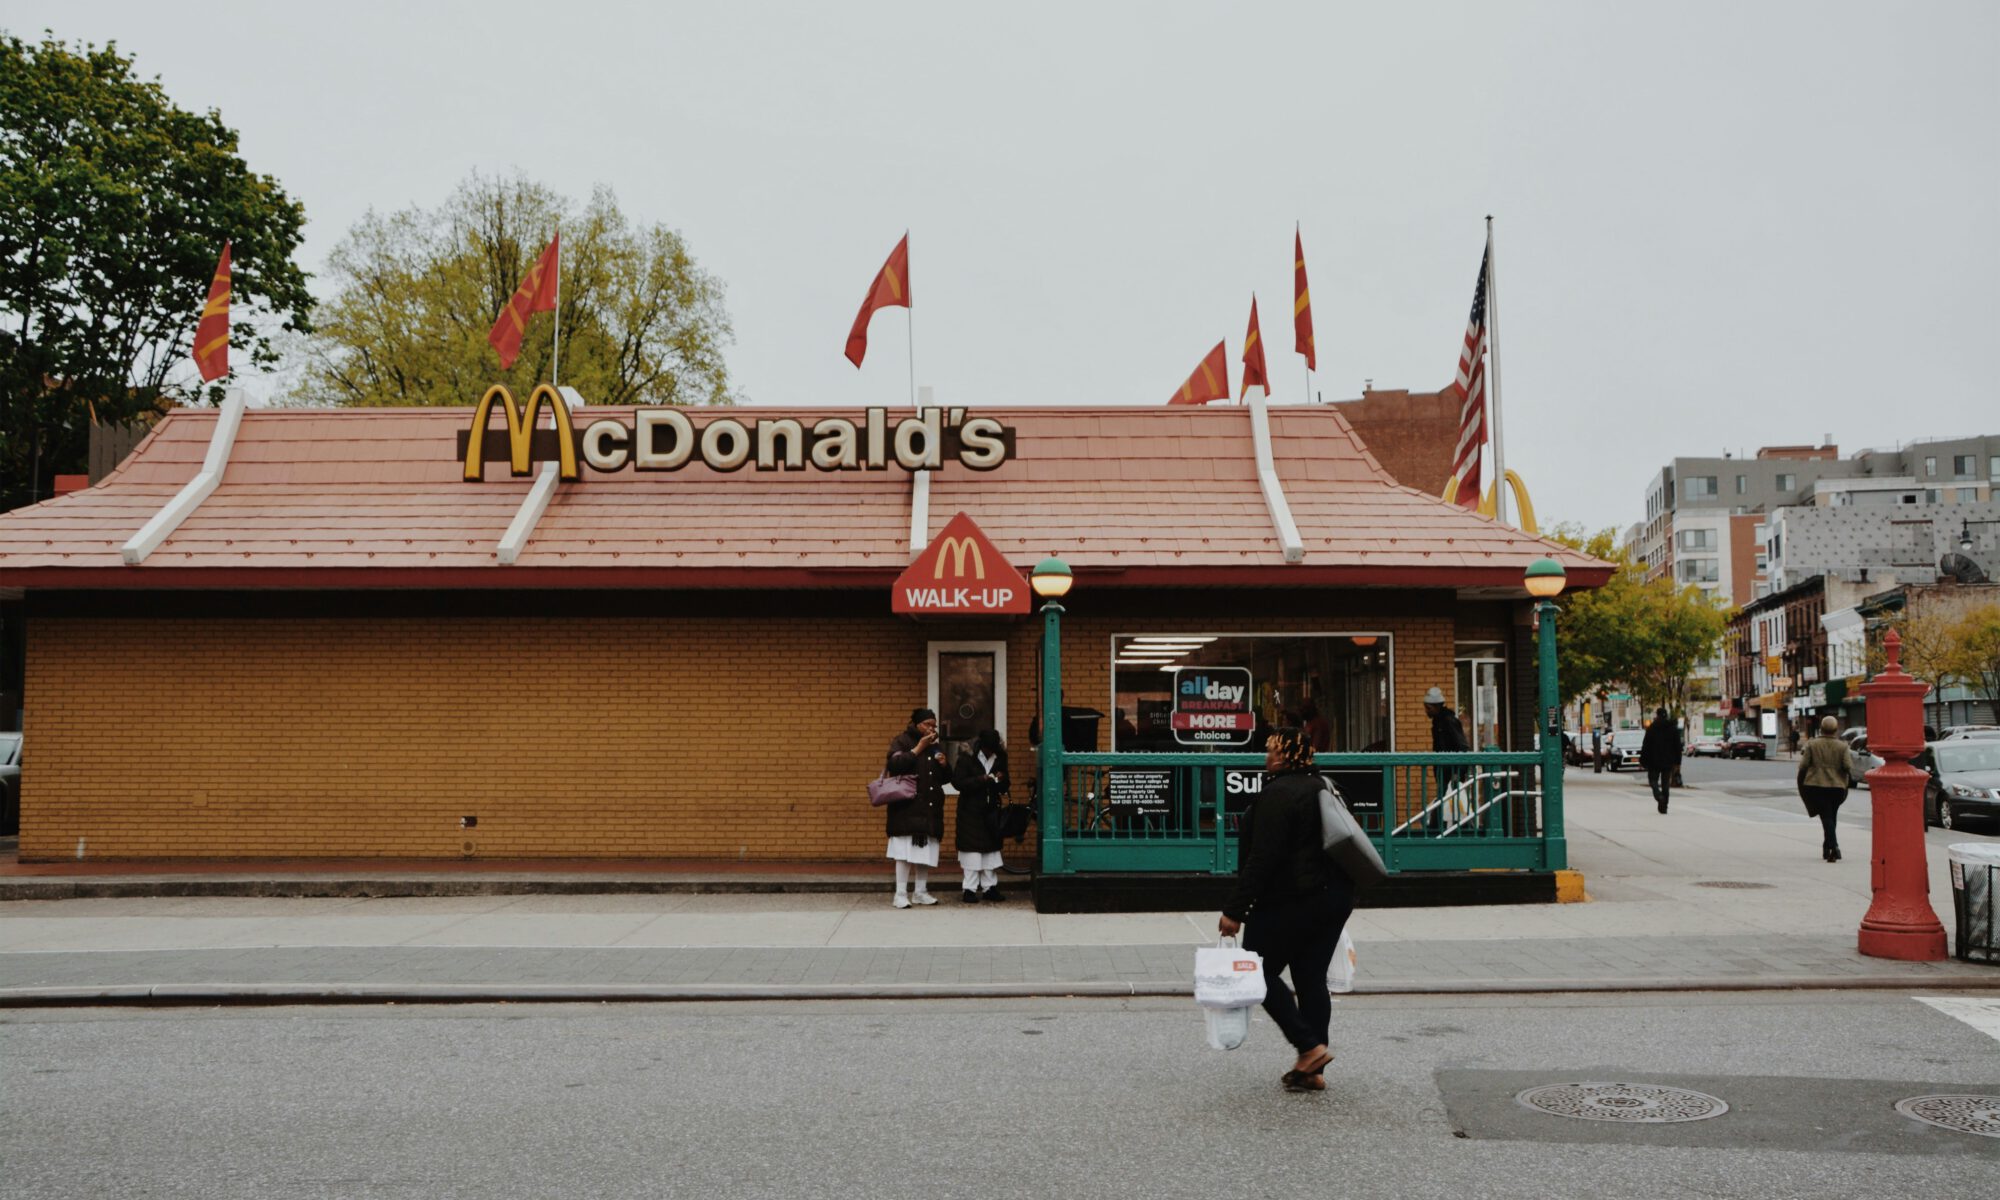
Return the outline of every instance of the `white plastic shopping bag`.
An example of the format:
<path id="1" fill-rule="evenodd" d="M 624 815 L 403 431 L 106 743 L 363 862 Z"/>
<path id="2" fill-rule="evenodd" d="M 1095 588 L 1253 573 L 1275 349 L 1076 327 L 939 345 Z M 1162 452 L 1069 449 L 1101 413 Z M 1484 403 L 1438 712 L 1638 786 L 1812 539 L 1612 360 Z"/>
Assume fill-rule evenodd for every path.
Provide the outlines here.
<path id="1" fill-rule="evenodd" d="M 1350 933 L 1344 928 L 1336 945 L 1334 956 L 1329 966 L 1328 979 L 1330 994 L 1344 994 L 1352 991 L 1357 963 L 1354 943 Z"/>
<path id="2" fill-rule="evenodd" d="M 1238 947 L 1234 938 L 1224 937 L 1216 947 L 1198 947 L 1196 954 L 1194 989 L 1195 1000 L 1205 1011 L 1210 1047 L 1229 1051 L 1240 1046 L 1247 1036 L 1250 1009 L 1264 1000 L 1265 987 L 1261 955 Z"/>

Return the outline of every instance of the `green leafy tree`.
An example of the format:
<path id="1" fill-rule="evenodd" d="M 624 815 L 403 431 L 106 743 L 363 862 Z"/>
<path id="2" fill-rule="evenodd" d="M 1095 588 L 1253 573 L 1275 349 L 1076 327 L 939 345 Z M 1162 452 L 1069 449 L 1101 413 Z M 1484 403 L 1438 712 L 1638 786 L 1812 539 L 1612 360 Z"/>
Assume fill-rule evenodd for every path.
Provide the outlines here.
<path id="1" fill-rule="evenodd" d="M 215 111 L 196 114 L 174 106 L 157 80 L 140 79 L 114 45 L 72 47 L 51 39 L 36 44 L 0 34 L 0 508 L 49 495 L 54 474 L 85 470 L 91 421 L 119 424 L 176 402 L 218 398 L 220 390 L 203 388 L 191 361 L 192 339 L 223 242 L 233 241 L 232 347 L 266 368 L 274 357 L 270 334 L 307 327 L 312 302 L 304 272 L 294 263 L 305 215 L 271 177 L 253 173 L 238 154 L 238 138 Z"/>
<path id="2" fill-rule="evenodd" d="M 1613 529 L 1587 535 L 1577 526 L 1558 526 L 1550 537 L 1619 566 L 1606 586 L 1565 596 L 1559 621 L 1558 686 L 1565 701 L 1613 684 L 1623 685 L 1648 708 L 1665 707 L 1677 715 L 1687 712 L 1689 677 L 1696 666 L 1716 653 L 1730 613 L 1693 585 L 1678 585 L 1666 578 L 1646 581 L 1644 566 L 1616 547 Z"/>
<path id="3" fill-rule="evenodd" d="M 495 319 L 560 225 L 560 383 L 575 387 L 591 403 L 727 404 L 731 399 L 722 351 L 732 335 L 721 284 L 696 264 L 681 235 L 659 224 L 636 226 L 623 215 L 608 188 L 597 188 L 583 206 L 525 178 L 499 179 L 473 174 L 439 207 L 365 216 L 346 236 L 329 259 L 328 275 L 335 285 L 292 400 L 301 404 L 388 405 L 469 405 L 492 383 L 505 382 L 518 394 L 551 377 L 553 313 L 530 317 L 517 361 L 505 372 L 487 338 Z"/>
<path id="4" fill-rule="evenodd" d="M 1990 603 L 1968 609 L 1947 630 L 1947 646 L 1944 652 L 1946 673 L 1995 704 L 2000 704 L 2000 604 Z"/>

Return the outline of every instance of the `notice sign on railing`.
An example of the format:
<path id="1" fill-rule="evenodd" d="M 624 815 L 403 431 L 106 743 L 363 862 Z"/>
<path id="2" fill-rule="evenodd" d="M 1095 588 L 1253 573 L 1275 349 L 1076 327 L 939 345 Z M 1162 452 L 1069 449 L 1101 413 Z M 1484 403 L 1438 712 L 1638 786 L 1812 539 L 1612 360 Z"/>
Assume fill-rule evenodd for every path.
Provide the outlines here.
<path id="1" fill-rule="evenodd" d="M 1208 746 L 1241 746 L 1249 744 L 1257 722 L 1251 707 L 1251 675 L 1249 669 L 1230 667 L 1189 667 L 1175 672 L 1174 703 L 1170 721 L 1177 743 Z"/>
<path id="2" fill-rule="evenodd" d="M 1174 799 L 1174 772 L 1169 769 L 1117 769 L 1109 772 L 1105 784 L 1105 800 L 1111 807 L 1134 810 L 1141 815 L 1171 812 Z"/>

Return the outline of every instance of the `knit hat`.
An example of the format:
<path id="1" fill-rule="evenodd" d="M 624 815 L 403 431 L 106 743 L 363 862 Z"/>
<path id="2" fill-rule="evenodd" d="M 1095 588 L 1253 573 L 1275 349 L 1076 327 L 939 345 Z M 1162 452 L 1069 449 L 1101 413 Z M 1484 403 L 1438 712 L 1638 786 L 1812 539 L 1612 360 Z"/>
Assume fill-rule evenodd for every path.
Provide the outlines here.
<path id="1" fill-rule="evenodd" d="M 1433 686 L 1428 689 L 1423 698 L 1423 704 L 1445 704 L 1445 699 L 1444 695 L 1439 687 Z"/>

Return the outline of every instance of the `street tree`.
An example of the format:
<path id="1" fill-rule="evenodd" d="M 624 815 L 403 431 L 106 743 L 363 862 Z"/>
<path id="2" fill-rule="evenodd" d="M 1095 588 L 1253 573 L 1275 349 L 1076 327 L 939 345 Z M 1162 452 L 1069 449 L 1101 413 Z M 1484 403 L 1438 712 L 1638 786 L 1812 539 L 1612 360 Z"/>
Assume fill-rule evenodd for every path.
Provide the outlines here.
<path id="1" fill-rule="evenodd" d="M 1923 591 L 1913 589 L 1905 595 L 1902 611 L 1887 623 L 1897 632 L 1901 643 L 1900 660 L 1903 670 L 1914 678 L 1931 686 L 1924 702 L 1928 713 L 1934 705 L 1942 705 L 1945 688 L 1960 680 L 1960 664 L 1955 632 L 1961 614 L 1952 605 L 1936 600 Z M 1884 641 L 1871 638 L 1868 650 L 1871 677 L 1887 667 Z"/>
<path id="2" fill-rule="evenodd" d="M 1600 588 L 1565 595 L 1559 623 L 1558 686 L 1565 702 L 1611 685 L 1622 685 L 1648 708 L 1664 707 L 1678 715 L 1688 711 L 1688 678 L 1696 666 L 1717 652 L 1730 612 L 1693 585 L 1678 585 L 1666 578 L 1646 580 L 1644 565 L 1616 546 L 1614 529 L 1587 534 L 1579 526 L 1563 525 L 1550 532 L 1553 539 L 1618 565 L 1611 579 Z"/>
<path id="3" fill-rule="evenodd" d="M 560 227 L 560 381 L 596 404 L 710 404 L 731 402 L 723 351 L 732 334 L 721 283 L 698 266 L 680 234 L 660 224 L 636 225 L 621 212 L 610 190 L 599 186 L 581 206 L 543 185 L 521 177 L 495 178 L 474 173 L 441 206 L 365 216 L 334 249 L 326 271 L 334 286 L 291 399 L 295 403 L 373 406 L 469 404 L 496 381 L 520 393 L 551 378 L 556 313 L 530 316 L 518 360 L 504 371 L 486 335 L 535 260 Z"/>
<path id="4" fill-rule="evenodd" d="M 203 388 L 191 361 L 192 339 L 224 241 L 232 242 L 232 346 L 262 368 L 273 361 L 272 334 L 307 327 L 312 299 L 295 256 L 305 212 L 271 177 L 253 173 L 238 152 L 238 136 L 215 111 L 197 114 L 174 106 L 158 80 L 141 79 L 115 45 L 74 47 L 49 38 L 37 44 L 0 34 L 0 509 L 47 496 L 54 474 L 85 471 L 91 422 L 121 424 L 174 403 L 219 399 L 220 389 Z"/>
<path id="5" fill-rule="evenodd" d="M 1950 675 L 1981 695 L 1991 704 L 2000 705 L 2000 605 L 1991 603 L 1966 610 L 1947 630 L 1948 645 L 1944 652 L 1945 665 Z"/>

